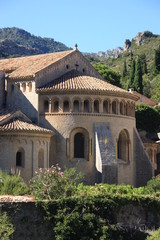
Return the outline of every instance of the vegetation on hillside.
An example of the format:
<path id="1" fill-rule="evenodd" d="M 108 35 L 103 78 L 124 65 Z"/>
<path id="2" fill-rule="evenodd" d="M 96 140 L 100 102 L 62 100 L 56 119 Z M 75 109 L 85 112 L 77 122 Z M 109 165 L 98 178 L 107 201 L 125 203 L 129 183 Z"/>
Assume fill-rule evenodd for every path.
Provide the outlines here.
<path id="1" fill-rule="evenodd" d="M 0 57 L 6 58 L 7 57 L 19 56 L 30 55 L 45 53 L 57 52 L 60 51 L 69 50 L 69 48 L 62 43 L 56 41 L 52 38 L 44 38 L 35 36 L 24 30 L 14 27 L 12 28 L 1 28 L 0 31 Z M 9 48 L 9 45 L 12 45 L 12 49 Z M 12 50 L 16 49 L 15 50 L 15 51 Z M 7 48 L 5 47 L 8 46 Z"/>

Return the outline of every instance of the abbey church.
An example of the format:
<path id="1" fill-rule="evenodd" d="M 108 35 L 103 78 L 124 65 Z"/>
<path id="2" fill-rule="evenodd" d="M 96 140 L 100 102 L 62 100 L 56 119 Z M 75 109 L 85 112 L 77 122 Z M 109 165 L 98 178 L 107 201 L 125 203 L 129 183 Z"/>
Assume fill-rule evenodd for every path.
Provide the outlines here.
<path id="1" fill-rule="evenodd" d="M 132 92 L 128 92 L 118 87 L 114 86 L 103 80 L 99 74 L 78 50 L 76 45 L 74 50 L 54 53 L 15 58 L 0 60 L 0 169 L 9 171 L 14 170 L 19 170 L 21 175 L 25 181 L 29 181 L 34 175 L 35 171 L 40 168 L 48 167 L 54 164 L 58 163 L 63 170 L 66 167 L 74 167 L 85 174 L 84 182 L 87 184 L 103 183 L 128 184 L 135 186 L 145 185 L 148 180 L 152 178 L 153 172 L 153 166 L 145 150 L 142 142 L 136 129 L 135 118 L 135 105 L 138 98 Z"/>

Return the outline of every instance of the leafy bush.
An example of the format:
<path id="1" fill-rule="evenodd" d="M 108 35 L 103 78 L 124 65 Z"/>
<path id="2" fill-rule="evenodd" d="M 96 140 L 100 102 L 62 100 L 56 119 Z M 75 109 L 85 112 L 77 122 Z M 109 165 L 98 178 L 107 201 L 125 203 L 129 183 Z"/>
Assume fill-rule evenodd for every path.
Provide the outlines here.
<path id="1" fill-rule="evenodd" d="M 76 185 L 79 180 L 83 178 L 81 173 L 77 174 L 75 169 L 74 168 L 66 169 L 63 173 L 57 163 L 55 166 L 50 166 L 52 167 L 48 169 L 44 168 L 44 169 L 40 168 L 36 173 L 35 177 L 30 181 L 30 185 L 33 194 L 37 200 L 46 200 L 57 199 L 63 197 L 67 197 L 73 195 L 74 195 L 77 190 Z"/>
<path id="2" fill-rule="evenodd" d="M 144 130 L 146 130 L 148 132 L 155 132 L 159 130 L 160 124 L 160 115 L 156 109 L 152 107 L 145 105 L 147 104 L 142 103 L 138 105 L 136 105 L 135 117 L 136 115 L 136 125 L 137 129 Z"/>
<path id="3" fill-rule="evenodd" d="M 8 240 L 13 239 L 12 237 L 13 231 L 14 233 L 14 228 L 12 222 L 11 224 L 6 213 L 3 213 L 3 215 L 0 211 L 0 239 L 3 240 Z"/>
<path id="4" fill-rule="evenodd" d="M 0 194 L 2 195 L 6 194 L 15 195 L 23 195 L 29 193 L 29 189 L 20 176 L 10 174 L 6 172 L 0 171 Z"/>
<path id="5" fill-rule="evenodd" d="M 160 238 L 160 227 L 158 230 L 154 231 L 152 235 L 147 237 L 147 240 L 159 240 Z"/>

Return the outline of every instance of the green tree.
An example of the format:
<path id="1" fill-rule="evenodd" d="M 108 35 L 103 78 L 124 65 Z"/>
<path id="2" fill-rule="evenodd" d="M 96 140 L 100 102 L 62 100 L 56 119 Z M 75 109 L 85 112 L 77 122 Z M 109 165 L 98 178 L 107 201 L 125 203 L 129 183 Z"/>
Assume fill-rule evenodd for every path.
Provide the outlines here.
<path id="1" fill-rule="evenodd" d="M 142 75 L 145 74 L 147 74 L 147 68 L 146 55 L 144 54 L 142 54 L 139 56 L 141 61 Z"/>
<path id="2" fill-rule="evenodd" d="M 130 71 L 129 80 L 128 88 L 133 88 L 134 87 L 134 83 L 135 69 L 135 59 L 132 59 Z"/>
<path id="3" fill-rule="evenodd" d="M 97 62 L 99 63 L 94 63 L 93 66 L 99 73 L 103 78 L 105 80 L 110 83 L 119 87 L 121 86 L 120 81 L 121 76 L 120 73 L 117 72 L 113 70 L 104 64 Z"/>
<path id="4" fill-rule="evenodd" d="M 143 94 L 143 90 L 142 77 L 142 76 L 141 61 L 139 57 L 138 58 L 136 62 L 135 72 L 134 85 L 135 90 L 140 93 Z"/>
<path id="5" fill-rule="evenodd" d="M 123 74 L 122 76 L 124 79 L 127 75 L 127 69 L 126 60 L 124 60 L 123 69 Z"/>
<path id="6" fill-rule="evenodd" d="M 160 47 L 159 45 L 158 49 L 154 50 L 154 56 L 152 68 L 152 73 L 155 77 L 160 71 Z"/>
<path id="7" fill-rule="evenodd" d="M 136 125 L 137 129 L 142 130 L 146 130 L 148 132 L 155 132 L 159 131 L 160 123 L 160 115 L 158 111 L 153 107 L 151 107 L 143 103 L 136 105 L 135 117 L 136 115 Z"/>

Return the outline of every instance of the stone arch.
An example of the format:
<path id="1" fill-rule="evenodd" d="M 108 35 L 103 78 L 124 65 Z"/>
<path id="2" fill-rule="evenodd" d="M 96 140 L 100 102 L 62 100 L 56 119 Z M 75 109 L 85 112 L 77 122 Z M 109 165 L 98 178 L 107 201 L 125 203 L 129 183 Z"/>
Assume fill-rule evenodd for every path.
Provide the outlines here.
<path id="1" fill-rule="evenodd" d="M 122 100 L 120 103 L 120 113 L 121 115 L 125 115 L 125 102 Z"/>
<path id="2" fill-rule="evenodd" d="M 117 145 L 117 158 L 123 160 L 127 162 L 130 160 L 130 140 L 128 131 L 125 129 L 123 129 L 119 134 Z"/>
<path id="3" fill-rule="evenodd" d="M 32 92 L 32 82 L 29 82 L 28 84 L 29 92 Z"/>
<path id="4" fill-rule="evenodd" d="M 112 114 L 118 114 L 118 101 L 117 100 L 113 100 L 112 103 Z"/>
<path id="5" fill-rule="evenodd" d="M 126 115 L 129 116 L 130 116 L 130 112 L 132 111 L 130 111 L 131 109 L 129 100 L 126 105 Z"/>
<path id="6" fill-rule="evenodd" d="M 25 165 L 25 152 L 23 148 L 21 146 L 16 153 L 16 167 L 23 167 L 24 169 Z"/>
<path id="7" fill-rule="evenodd" d="M 85 98 L 84 100 L 84 104 L 83 102 L 84 106 L 83 105 L 84 112 L 92 112 L 92 99 L 90 98 Z"/>
<path id="8" fill-rule="evenodd" d="M 94 100 L 94 113 L 99 113 L 100 103 L 98 99 Z"/>
<path id="9" fill-rule="evenodd" d="M 107 99 L 103 101 L 103 113 L 110 113 L 110 101 L 111 100 Z"/>
<path id="10" fill-rule="evenodd" d="M 70 134 L 70 159 L 78 158 L 82 159 L 89 160 L 89 135 L 88 131 L 84 128 L 78 127 L 73 129 Z"/>
<path id="11" fill-rule="evenodd" d="M 78 99 L 75 99 L 73 102 L 73 112 L 80 112 L 80 103 Z"/>
<path id="12" fill-rule="evenodd" d="M 41 148 L 38 153 L 38 168 L 44 168 L 44 150 Z"/>
<path id="13" fill-rule="evenodd" d="M 26 92 L 26 83 L 22 83 L 22 91 L 25 92 Z"/>
<path id="14" fill-rule="evenodd" d="M 53 104 L 52 111 L 55 112 L 59 112 L 59 98 L 55 97 L 57 98 L 54 98 L 52 102 Z"/>
<path id="15" fill-rule="evenodd" d="M 64 98 L 63 101 L 63 112 L 70 112 L 70 102 L 68 98 Z"/>

